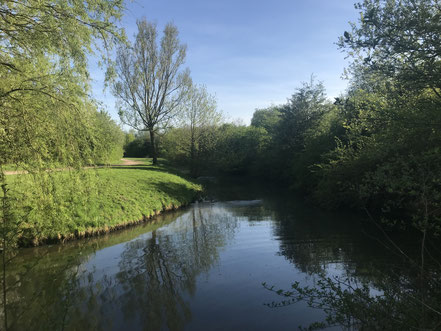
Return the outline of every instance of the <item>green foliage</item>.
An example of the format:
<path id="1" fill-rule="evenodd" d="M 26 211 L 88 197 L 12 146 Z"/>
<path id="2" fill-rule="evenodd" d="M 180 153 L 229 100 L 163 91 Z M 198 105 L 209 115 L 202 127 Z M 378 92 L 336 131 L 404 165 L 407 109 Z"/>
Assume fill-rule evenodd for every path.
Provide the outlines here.
<path id="1" fill-rule="evenodd" d="M 346 118 L 344 124 L 346 132 L 338 142 L 338 146 L 333 152 L 328 154 L 330 162 L 321 164 L 321 175 L 323 179 L 317 192 L 317 196 L 331 205 L 345 204 L 375 206 L 380 208 L 382 203 L 389 204 L 389 200 L 400 200 L 397 195 L 386 193 L 395 190 L 391 188 L 381 193 L 378 188 L 384 185 L 384 180 L 395 180 L 397 185 L 404 178 L 398 169 L 421 167 L 425 166 L 433 169 L 437 169 L 438 142 L 440 141 L 439 124 L 441 120 L 439 113 L 440 102 L 435 93 L 427 91 L 418 95 L 411 93 L 399 93 L 393 94 L 390 89 L 385 91 L 377 89 L 376 93 L 359 90 L 352 91 L 342 103 L 342 110 Z M 439 178 L 437 172 L 433 170 L 427 179 L 431 182 L 437 182 Z M 415 176 L 408 185 L 420 185 L 422 181 Z M 386 173 L 384 178 L 372 174 L 378 172 Z M 397 201 L 395 210 L 404 208 Z M 395 169 L 388 174 L 385 169 Z M 427 155 L 433 156 L 426 160 Z M 407 199 L 414 199 L 409 195 Z M 373 178 L 377 178 L 376 184 Z"/>
<path id="2" fill-rule="evenodd" d="M 161 147 L 161 153 L 165 158 L 178 165 L 183 166 L 190 169 L 191 165 L 191 153 L 190 149 L 191 141 L 191 133 L 189 127 L 179 127 L 175 128 L 172 128 L 167 131 L 162 140 Z M 206 167 L 205 163 L 202 167 Z"/>
<path id="3" fill-rule="evenodd" d="M 229 174 L 257 174 L 261 166 L 259 156 L 263 155 L 268 141 L 268 135 L 265 129 L 232 124 L 229 123 L 218 126 L 212 126 L 203 128 L 203 135 L 200 140 L 196 143 L 197 162 L 198 172 L 206 174 L 226 173 Z M 191 165 L 191 131 L 189 127 L 183 127 L 170 130 L 165 136 L 163 140 L 163 152 L 165 156 L 174 162 L 184 165 Z"/>
<path id="4" fill-rule="evenodd" d="M 263 128 L 272 135 L 274 135 L 277 127 L 281 119 L 281 107 L 274 106 L 263 109 L 256 109 L 251 120 L 251 126 Z"/>
<path id="5" fill-rule="evenodd" d="M 102 47 L 98 43 L 103 42 L 108 47 L 123 36 L 114 23 L 120 18 L 123 6 L 122 1 L 94 1 L 74 2 L 63 0 L 55 2 L 27 0 L 28 1 L 4 1 L 1 6 L 0 33 L 4 41 L 0 47 L 0 75 L 2 79 L 0 86 L 0 133 L 1 163 L 19 163 L 33 171 L 50 166 L 54 163 L 78 167 L 79 165 L 90 162 L 91 158 L 87 140 L 90 140 L 91 105 L 87 96 L 88 78 L 86 58 L 93 50 L 93 46 Z"/>
<path id="6" fill-rule="evenodd" d="M 277 142 L 282 152 L 291 152 L 302 151 L 304 147 L 306 132 L 312 128 L 327 109 L 325 92 L 322 83 L 315 84 L 312 78 L 310 83 L 303 83 L 303 86 L 296 91 L 284 106 L 280 109 L 281 117 L 277 130 L 278 132 L 276 136 Z"/>
<path id="7" fill-rule="evenodd" d="M 358 24 L 352 23 L 350 32 L 345 32 L 339 41 L 339 46 L 347 50 L 349 55 L 355 58 L 355 66 L 360 65 L 367 68 L 373 74 L 381 77 L 387 81 L 392 81 L 405 90 L 418 93 L 429 88 L 440 98 L 441 80 L 441 44 L 439 38 L 441 34 L 441 8 L 437 0 L 405 0 L 401 1 L 389 0 L 365 0 L 355 6 L 360 12 L 360 18 Z"/>
<path id="8" fill-rule="evenodd" d="M 284 165 L 290 172 L 287 176 L 287 178 L 291 177 L 294 187 L 304 189 L 308 186 L 311 186 L 310 166 L 320 161 L 320 154 L 328 150 L 323 150 L 324 145 L 317 145 L 314 139 L 318 139 L 318 127 L 323 116 L 330 111 L 332 106 L 326 101 L 324 86 L 320 83 L 316 84 L 312 81 L 308 84 L 304 84 L 292 97 L 282 111 L 282 125 L 279 127 L 277 141 L 280 146 L 280 152 L 283 154 L 287 153 L 291 158 L 287 157 L 288 163 Z M 313 149 L 317 147 L 320 149 Z"/>
<path id="9" fill-rule="evenodd" d="M 439 186 L 438 158 L 440 111 L 439 78 L 439 43 L 435 41 L 440 32 L 440 7 L 433 1 L 371 1 L 367 0 L 355 6 L 362 11 L 358 24 L 352 24 L 352 32 L 345 32 L 339 43 L 355 59 L 351 68 L 352 82 L 349 93 L 337 102 L 343 116 L 345 135 L 337 135 L 337 146 L 319 166 L 320 181 L 314 195 L 324 204 L 330 206 L 348 205 L 369 207 L 391 213 L 388 217 L 404 216 L 408 225 L 417 224 L 410 219 L 416 218 L 423 219 L 425 214 L 421 200 L 428 202 L 432 222 L 439 223 L 435 210 L 439 204 Z M 431 198 L 426 201 L 429 190 Z"/>
<path id="10" fill-rule="evenodd" d="M 267 142 L 267 134 L 266 129 L 249 126 L 249 127 L 231 124 L 223 124 L 219 130 L 219 138 L 216 145 L 215 152 L 215 157 L 217 169 L 222 172 L 233 174 L 253 173 L 258 165 L 259 161 L 258 156 L 263 155 Z"/>
<path id="11" fill-rule="evenodd" d="M 384 156 L 378 148 L 378 145 L 369 145 L 377 141 L 373 135 L 379 127 L 375 125 L 379 123 L 374 117 L 382 116 L 382 111 L 385 106 L 377 96 L 358 89 L 341 102 L 339 111 L 343 113 L 342 125 L 344 128 L 343 134 L 337 137 L 337 145 L 335 149 L 329 151 L 325 160 L 317 166 L 320 178 L 318 185 L 318 189 L 315 193 L 317 199 L 324 205 L 331 207 L 335 207 L 341 205 L 356 205 L 358 202 L 358 193 L 359 184 L 365 172 L 371 169 L 376 165 L 377 161 L 381 160 Z"/>
<path id="12" fill-rule="evenodd" d="M 1 45 L 2 66 L 20 71 L 21 67 L 13 63 L 25 57 L 33 58 L 45 55 L 58 55 L 60 63 L 75 67 L 78 73 L 84 73 L 86 64 L 86 54 L 92 51 L 93 43 L 99 40 L 109 47 L 114 42 L 121 37 L 121 33 L 115 25 L 115 21 L 121 18 L 123 7 L 123 1 L 119 0 L 101 1 L 89 1 L 75 2 L 66 0 L 50 1 L 26 0 L 20 1 L 6 0 L 1 3 L 2 17 L 0 24 L 0 31 L 2 38 L 8 42 Z"/>
<path id="13" fill-rule="evenodd" d="M 293 188 L 306 192 L 311 192 L 315 190 L 320 180 L 321 174 L 320 163 L 328 161 L 328 155 L 336 148 L 338 139 L 344 135 L 345 131 L 343 124 L 343 117 L 338 107 L 328 104 L 327 108 L 314 125 L 305 132 L 304 137 L 304 146 L 302 151 L 298 151 L 292 163 L 291 174 Z"/>
<path id="14" fill-rule="evenodd" d="M 140 132 L 135 135 L 131 133 L 126 133 L 125 139 L 124 150 L 124 156 L 127 157 L 138 157 L 136 158 L 147 157 L 150 153 L 150 139 L 146 132 Z"/>
<path id="15" fill-rule="evenodd" d="M 125 139 L 124 133 L 121 129 L 111 118 L 109 114 L 103 111 L 95 112 L 95 117 L 93 125 L 94 131 L 93 152 L 93 164 L 110 164 L 120 160 L 123 155 L 123 146 Z"/>
<path id="16" fill-rule="evenodd" d="M 181 163 L 186 164 L 189 168 L 192 176 L 197 177 L 208 165 L 210 157 L 216 144 L 218 128 L 222 120 L 222 115 L 217 109 L 217 105 L 215 97 L 209 94 L 205 86 L 192 86 L 189 92 L 188 98 L 182 106 L 175 120 L 177 128 L 167 134 L 165 151 L 166 150 L 170 158 Z"/>
<path id="17" fill-rule="evenodd" d="M 310 83 L 304 83 L 292 96 L 285 105 L 273 106 L 268 108 L 256 110 L 251 121 L 251 126 L 265 131 L 264 143 L 260 148 L 254 151 L 256 168 L 255 173 L 272 179 L 281 181 L 297 189 L 306 190 L 314 187 L 313 169 L 314 165 L 322 160 L 322 155 L 335 147 L 334 137 L 341 134 L 340 116 L 337 112 L 336 107 L 332 105 L 326 100 L 324 88 L 321 83 L 315 83 L 312 77 Z"/>

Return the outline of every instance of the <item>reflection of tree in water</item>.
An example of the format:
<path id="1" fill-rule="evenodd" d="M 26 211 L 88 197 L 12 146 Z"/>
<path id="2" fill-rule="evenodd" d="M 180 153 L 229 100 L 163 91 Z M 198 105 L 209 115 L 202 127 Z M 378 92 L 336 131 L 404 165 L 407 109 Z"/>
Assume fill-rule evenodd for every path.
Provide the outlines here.
<path id="1" fill-rule="evenodd" d="M 77 285 L 77 281 L 85 271 L 80 265 L 87 261 L 87 256 L 93 252 L 95 246 L 84 247 L 75 245 L 75 255 L 69 250 L 62 254 L 52 247 L 42 247 L 35 250 L 25 250 L 25 253 L 32 251 L 30 255 L 24 254 L 17 256 L 13 266 L 7 270 L 7 306 L 9 313 L 9 330 L 52 330 L 62 329 L 66 320 L 66 314 L 71 304 L 75 299 L 72 295 L 72 291 Z"/>
<path id="2" fill-rule="evenodd" d="M 385 252 L 384 247 L 366 234 L 373 230 L 366 224 L 362 224 L 359 215 L 325 212 L 305 204 L 297 197 L 288 196 L 268 195 L 263 201 L 261 205 L 250 208 L 234 209 L 234 215 L 250 215 L 248 219 L 254 222 L 272 220 L 273 235 L 279 240 L 280 246 L 279 254 L 283 256 L 297 267 L 301 272 L 313 273 L 322 271 L 327 265 L 339 263 L 343 268 L 359 274 L 365 273 L 373 260 L 378 265 L 388 266 L 392 254 Z"/>
<path id="3" fill-rule="evenodd" d="M 209 204 L 200 204 L 191 208 L 166 227 L 159 228 L 160 223 L 149 234 L 145 234 L 123 245 L 116 272 L 102 275 L 103 270 L 94 270 L 94 252 L 102 248 L 99 244 L 85 245 L 73 245 L 68 255 L 57 252 L 49 254 L 43 253 L 37 265 L 26 276 L 19 280 L 19 284 L 10 295 L 12 299 L 11 308 L 16 308 L 13 317 L 16 323 L 12 329 L 52 330 L 105 330 L 121 328 L 127 326 L 127 329 L 159 329 L 163 326 L 173 330 L 182 329 L 186 322 L 192 318 L 187 298 L 195 293 L 197 276 L 209 270 L 218 257 L 218 251 L 234 233 L 237 223 L 236 218 L 222 209 Z M 18 262 L 22 266 L 37 257 L 33 255 Z M 161 217 L 166 225 L 177 216 L 173 215 Z M 18 271 L 11 272 L 10 278 L 17 277 Z M 113 246 L 116 242 L 105 246 Z M 42 252 L 47 248 L 36 251 Z"/>
<path id="4" fill-rule="evenodd" d="M 441 327 L 441 310 L 439 306 L 441 295 L 440 259 L 427 252 L 433 261 L 426 262 L 424 272 L 420 269 L 418 240 L 411 236 L 390 238 L 383 231 L 376 231 L 372 224 L 365 224 L 334 218 L 328 213 L 323 215 L 320 211 L 307 210 L 293 206 L 287 208 L 279 207 L 269 208 L 278 211 L 273 216 L 277 224 L 273 233 L 280 239 L 280 254 L 284 256 L 300 270 L 314 276 L 315 285 L 309 287 L 295 282 L 291 288 L 278 291 L 277 284 L 273 288 L 270 279 L 265 286 L 282 297 L 279 302 L 270 306 L 281 306 L 303 300 L 311 307 L 325 310 L 328 318 L 327 323 L 315 325 L 319 327 L 327 327 L 331 325 L 337 325 L 349 328 L 382 329 L 394 330 L 398 328 L 435 329 Z M 401 247 L 402 252 L 397 249 L 396 245 Z"/>
<path id="5" fill-rule="evenodd" d="M 266 194 L 261 205 L 250 208 L 237 206 L 231 210 L 237 216 L 247 216 L 249 221 L 254 222 L 272 220 L 273 234 L 280 242 L 279 253 L 292 263 L 301 271 L 312 276 L 315 284 L 308 288 L 304 284 L 294 283 L 292 288 L 278 290 L 277 284 L 273 287 L 270 278 L 265 286 L 274 291 L 280 296 L 280 301 L 272 306 L 292 304 L 300 300 L 305 301 L 312 307 L 326 310 L 329 323 L 315 325 L 316 327 L 334 325 L 358 329 L 441 329 L 441 323 L 441 263 L 440 252 L 436 253 L 437 244 L 433 243 L 431 249 L 427 248 L 424 271 L 421 273 L 420 258 L 420 243 L 418 234 L 396 235 L 392 239 L 388 237 L 373 224 L 367 221 L 360 221 L 361 215 L 323 212 L 299 202 L 301 198 Z M 394 246 L 399 245 L 403 253 Z"/>
<path id="6" fill-rule="evenodd" d="M 252 227 L 255 222 L 270 221 L 273 231 L 273 235 L 279 240 L 280 246 L 279 254 L 283 256 L 303 272 L 312 273 L 321 271 L 331 263 L 345 263 L 347 268 L 353 268 L 357 267 L 352 263 L 365 255 L 367 249 L 372 256 L 384 257 L 384 253 L 378 251 L 378 245 L 373 245 L 371 241 L 358 230 L 359 222 L 355 222 L 347 215 L 337 214 L 325 213 L 297 201 L 295 197 L 282 197 L 275 195 L 270 195 L 261 200 L 254 200 L 247 203 L 234 201 L 224 203 L 235 216 L 243 216 Z"/>
<path id="7" fill-rule="evenodd" d="M 196 276 L 208 270 L 218 258 L 218 249 L 224 245 L 227 238 L 231 235 L 236 225 L 234 219 L 224 213 L 215 215 L 217 210 L 206 206 L 202 207 L 197 206 L 191 209 L 188 213 L 171 225 L 171 231 L 153 231 L 150 238 L 129 242 L 126 246 L 119 264 L 120 270 L 117 276 L 119 284 L 123 289 L 123 293 L 118 298 L 123 309 L 125 321 L 131 321 L 138 319 L 144 329 L 159 329 L 165 326 L 171 330 L 181 329 L 191 318 L 191 312 L 185 299 L 185 295 L 193 295 L 196 289 Z"/>

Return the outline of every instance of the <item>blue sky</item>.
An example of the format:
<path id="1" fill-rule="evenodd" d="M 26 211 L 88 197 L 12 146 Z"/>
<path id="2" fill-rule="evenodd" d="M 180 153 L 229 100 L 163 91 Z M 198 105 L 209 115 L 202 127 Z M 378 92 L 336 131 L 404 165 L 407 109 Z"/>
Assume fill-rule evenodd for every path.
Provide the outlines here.
<path id="1" fill-rule="evenodd" d="M 215 94 L 218 101 L 218 108 L 228 115 L 229 119 L 240 119 L 248 125 L 255 109 L 285 102 L 304 81 L 309 81 L 312 73 L 326 86 L 328 97 L 332 99 L 346 89 L 347 82 L 341 78 L 344 69 L 349 62 L 335 44 L 344 31 L 349 29 L 349 21 L 356 21 L 359 14 L 353 7 L 354 0 L 274 0 L 270 1 L 230 0 L 217 1 L 209 0 L 167 0 L 139 1 L 129 2 L 122 23 L 131 41 L 136 31 L 136 20 L 144 17 L 150 21 L 156 22 L 160 31 L 167 22 L 172 21 L 179 29 L 180 40 L 188 46 L 185 66 L 189 67 L 194 83 L 206 85 L 210 93 Z M 91 62 L 93 95 L 105 105 L 111 116 L 118 120 L 114 99 L 109 90 L 103 92 L 103 73 Z"/>

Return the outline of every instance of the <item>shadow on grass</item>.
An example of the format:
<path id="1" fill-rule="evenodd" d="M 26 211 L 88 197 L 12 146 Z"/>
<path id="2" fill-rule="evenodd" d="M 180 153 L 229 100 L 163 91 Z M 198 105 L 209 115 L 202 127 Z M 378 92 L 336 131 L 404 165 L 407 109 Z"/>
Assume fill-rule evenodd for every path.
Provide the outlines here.
<path id="1" fill-rule="evenodd" d="M 107 167 L 110 169 L 135 170 L 147 170 L 151 171 L 162 172 L 179 176 L 184 178 L 188 180 L 194 180 L 188 173 L 181 169 L 178 169 L 172 166 L 168 163 L 163 162 L 165 163 L 160 162 L 159 164 L 155 166 L 151 165 L 118 165 L 114 165 Z"/>
<path id="2" fill-rule="evenodd" d="M 186 185 L 181 183 L 165 182 L 149 183 L 156 191 L 162 192 L 166 195 L 178 201 L 182 204 L 186 204 L 191 202 L 197 199 L 199 191 L 190 188 Z"/>
<path id="3" fill-rule="evenodd" d="M 141 165 L 123 166 L 125 165 L 120 166 L 116 165 L 113 165 L 108 167 L 108 168 L 112 169 L 139 170 L 161 171 L 166 172 L 167 169 L 161 168 L 161 167 L 146 165 Z"/>

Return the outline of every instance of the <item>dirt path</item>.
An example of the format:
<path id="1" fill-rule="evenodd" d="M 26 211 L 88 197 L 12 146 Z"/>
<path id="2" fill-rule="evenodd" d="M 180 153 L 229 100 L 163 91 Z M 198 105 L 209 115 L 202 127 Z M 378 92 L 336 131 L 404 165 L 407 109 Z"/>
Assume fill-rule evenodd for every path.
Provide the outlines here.
<path id="1" fill-rule="evenodd" d="M 28 172 L 23 170 L 21 171 L 4 171 L 4 174 L 7 175 L 14 175 L 21 174 L 25 174 Z"/>
<path id="2" fill-rule="evenodd" d="M 120 159 L 123 163 L 115 165 L 109 165 L 112 166 L 126 166 L 139 165 L 143 163 L 139 161 L 135 161 L 122 158 L 123 159 Z M 7 175 L 13 175 L 24 174 L 28 173 L 27 171 L 23 170 L 17 170 L 15 171 L 5 171 L 4 174 Z M 98 168 L 102 168 L 107 166 L 97 166 L 95 167 L 89 166 L 85 167 L 83 168 L 85 169 Z M 68 168 L 62 168 L 58 169 L 54 169 L 51 171 L 61 171 L 68 170 Z"/>
<path id="3" fill-rule="evenodd" d="M 142 162 L 130 160 L 122 158 L 121 161 L 123 161 L 123 163 L 118 165 L 124 166 L 126 166 L 137 165 L 142 164 Z"/>

